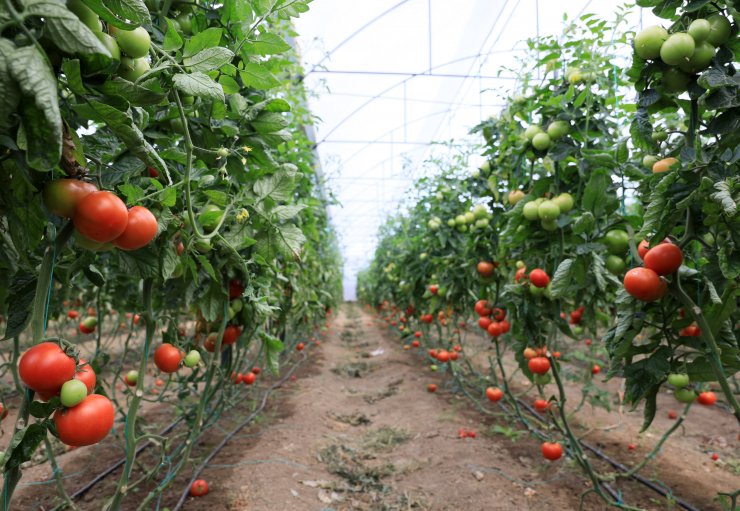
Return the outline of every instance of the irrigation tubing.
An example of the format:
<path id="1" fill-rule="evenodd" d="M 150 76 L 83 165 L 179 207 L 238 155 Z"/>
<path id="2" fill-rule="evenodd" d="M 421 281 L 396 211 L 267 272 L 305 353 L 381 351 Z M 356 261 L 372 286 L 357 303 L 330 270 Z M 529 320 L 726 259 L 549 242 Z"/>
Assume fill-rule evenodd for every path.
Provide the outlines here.
<path id="1" fill-rule="evenodd" d="M 69 497 L 73 500 L 76 500 L 80 498 L 97 484 L 103 480 L 121 466 L 125 463 L 125 457 L 119 460 L 97 475 L 81 488 L 75 492 Z M 164 436 L 175 428 L 185 417 L 181 416 L 158 433 L 158 436 Z M 135 452 L 137 456 L 154 443 L 148 441 L 137 448 Z"/>
<path id="2" fill-rule="evenodd" d="M 303 359 L 292 365 L 292 366 L 285 376 L 266 390 L 259 406 L 250 415 L 223 438 L 219 444 L 215 447 L 195 470 L 176 505 L 174 506 L 173 511 L 179 511 L 187 500 L 191 486 L 217 454 L 226 446 L 229 441 L 245 427 L 265 408 L 268 399 L 272 392 L 284 384 L 301 364 L 307 360 L 307 354 L 303 353 Z"/>

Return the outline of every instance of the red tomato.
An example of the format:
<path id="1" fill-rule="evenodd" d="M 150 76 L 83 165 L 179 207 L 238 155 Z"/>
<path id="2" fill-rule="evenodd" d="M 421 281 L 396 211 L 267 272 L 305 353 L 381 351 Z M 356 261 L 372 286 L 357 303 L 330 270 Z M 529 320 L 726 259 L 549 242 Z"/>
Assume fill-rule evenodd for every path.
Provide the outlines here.
<path id="1" fill-rule="evenodd" d="M 4 419 L 8 414 L 8 410 L 5 406 L 4 403 L 0 403 L 0 420 Z"/>
<path id="2" fill-rule="evenodd" d="M 235 343 L 238 338 L 241 334 L 241 330 L 238 326 L 232 325 L 228 325 L 225 330 L 223 336 L 222 344 L 227 345 Z"/>
<path id="3" fill-rule="evenodd" d="M 140 316 L 139 314 L 135 314 L 133 317 L 133 323 L 134 325 L 138 325 L 140 321 Z"/>
<path id="4" fill-rule="evenodd" d="M 126 229 L 129 217 L 126 207 L 122 200 L 112 193 L 107 191 L 100 191 L 91 193 L 80 200 L 75 211 L 73 219 L 75 227 L 79 233 L 87 238 L 100 243 L 113 241 L 121 235 Z"/>
<path id="5" fill-rule="evenodd" d="M 200 479 L 193 482 L 190 489 L 190 495 L 194 497 L 198 497 L 203 496 L 209 493 L 209 485 L 204 479 Z"/>
<path id="6" fill-rule="evenodd" d="M 713 461 L 717 461 L 719 459 L 719 455 L 717 453 L 713 453 L 711 456 L 711 458 Z"/>
<path id="7" fill-rule="evenodd" d="M 437 357 L 437 353 L 435 349 L 430 349 L 428 352 L 429 356 L 433 358 L 435 358 Z"/>
<path id="8" fill-rule="evenodd" d="M 549 407 L 549 403 L 543 399 L 538 399 L 534 401 L 534 406 L 537 411 L 542 412 L 546 411 Z"/>
<path id="9" fill-rule="evenodd" d="M 154 359 L 156 365 L 163 373 L 173 373 L 177 371 L 183 358 L 183 355 L 181 351 L 171 344 L 167 343 L 164 343 L 155 350 Z"/>
<path id="10" fill-rule="evenodd" d="M 506 316 L 506 311 L 502 309 L 497 307 L 492 310 L 493 319 L 500 322 L 504 320 Z"/>
<path id="11" fill-rule="evenodd" d="M 88 395 L 93 393 L 95 389 L 96 383 L 96 374 L 91 366 L 87 362 L 85 359 L 79 358 L 79 365 L 75 374 L 75 378 L 83 382 L 86 386 Z"/>
<path id="12" fill-rule="evenodd" d="M 449 353 L 449 359 L 452 361 L 456 361 L 459 357 L 459 356 L 458 352 L 454 351 L 450 352 Z"/>
<path id="13" fill-rule="evenodd" d="M 18 368 L 20 378 L 27 387 L 37 392 L 54 395 L 58 393 L 65 382 L 74 378 L 76 370 L 75 360 L 69 356 L 56 344 L 52 342 L 43 342 L 28 349 L 20 358 Z"/>
<path id="14" fill-rule="evenodd" d="M 426 315 L 422 315 L 420 319 L 423 323 L 431 324 L 433 321 L 433 315 L 431 314 L 424 314 Z"/>
<path id="15" fill-rule="evenodd" d="M 79 312 L 75 310 L 70 310 L 67 315 L 69 319 L 75 319 L 79 317 Z"/>
<path id="16" fill-rule="evenodd" d="M 522 279 L 526 279 L 526 268 L 521 268 L 516 271 L 515 276 L 515 281 L 519 283 Z"/>
<path id="17" fill-rule="evenodd" d="M 492 312 L 488 305 L 488 302 L 485 300 L 478 300 L 475 305 L 474 309 L 476 313 L 480 316 L 489 316 Z"/>
<path id="18" fill-rule="evenodd" d="M 508 333 L 510 330 L 510 324 L 507 320 L 503 319 L 505 320 L 501 320 L 500 323 L 499 322 L 502 331 L 502 335 L 504 333 Z"/>
<path id="19" fill-rule="evenodd" d="M 682 251 L 678 246 L 671 243 L 661 243 L 648 251 L 643 258 L 645 267 L 654 271 L 659 275 L 666 275 L 676 272 L 681 265 L 683 261 Z"/>
<path id="20" fill-rule="evenodd" d="M 638 245 L 637 249 L 638 251 L 639 256 L 644 260 L 646 254 L 649 250 L 649 242 L 646 240 L 642 240 Z"/>
<path id="21" fill-rule="evenodd" d="M 586 346 L 591 346 L 592 342 L 592 340 L 587 338 L 586 340 L 585 338 L 585 342 Z"/>
<path id="22" fill-rule="evenodd" d="M 84 446 L 99 443 L 109 432 L 114 424 L 115 412 L 113 405 L 107 397 L 96 394 L 90 394 L 81 403 L 71 408 L 57 410 L 53 417 L 60 440 L 67 445 L 76 446 Z"/>
<path id="23" fill-rule="evenodd" d="M 68 218 L 72 218 L 74 214 L 75 210 L 81 199 L 94 192 L 98 191 L 97 187 L 93 184 L 75 179 L 57 179 L 50 182 L 44 187 L 43 194 L 44 203 L 49 211 L 56 215 Z"/>
<path id="24" fill-rule="evenodd" d="M 631 443 L 629 444 L 628 445 L 628 449 L 631 450 L 635 450 L 637 448 L 636 444 Z"/>
<path id="25" fill-rule="evenodd" d="M 296 349 L 298 351 L 302 351 L 304 349 L 305 345 L 303 342 L 301 342 L 297 344 Z"/>
<path id="26" fill-rule="evenodd" d="M 491 262 L 482 261 L 477 264 L 477 271 L 481 276 L 485 278 L 489 277 L 493 274 L 494 270 L 494 266 Z"/>
<path id="27" fill-rule="evenodd" d="M 245 385 L 250 385 L 254 383 L 256 379 L 256 374 L 252 372 L 250 372 L 243 376 L 242 381 Z"/>
<path id="28" fill-rule="evenodd" d="M 177 255 L 180 256 L 183 254 L 185 248 L 183 242 L 179 241 L 175 246 Z"/>
<path id="29" fill-rule="evenodd" d="M 705 406 L 711 406 L 715 404 L 717 400 L 717 397 L 715 393 L 710 391 L 700 392 L 697 401 L 701 404 Z"/>
<path id="30" fill-rule="evenodd" d="M 158 178 L 159 176 L 158 171 L 152 167 L 147 167 L 147 172 L 150 178 Z"/>
<path id="31" fill-rule="evenodd" d="M 427 389 L 428 393 L 432 393 L 436 392 L 437 388 L 436 384 L 435 384 L 431 383 L 433 384 L 428 384 Z"/>
<path id="32" fill-rule="evenodd" d="M 490 325 L 491 325 L 492 321 L 490 318 L 486 317 L 480 317 L 478 321 L 478 325 L 481 329 L 486 330 L 487 330 Z"/>
<path id="33" fill-rule="evenodd" d="M 601 371 L 601 369 L 599 365 L 598 364 L 594 364 L 592 367 L 591 371 L 592 375 L 595 375 L 600 373 Z"/>
<path id="34" fill-rule="evenodd" d="M 552 354 L 553 357 L 558 359 L 561 358 L 561 353 L 558 351 L 553 351 Z"/>
<path id="35" fill-rule="evenodd" d="M 676 412 L 672 410 L 668 412 L 668 418 L 671 419 L 676 419 L 678 416 L 677 412 Z"/>
<path id="36" fill-rule="evenodd" d="M 686 327 L 680 330 L 679 335 L 686 337 L 701 337 L 701 330 L 697 325 L 693 324 Z"/>
<path id="37" fill-rule="evenodd" d="M 157 220 L 150 210 L 141 206 L 133 206 L 128 212 L 128 220 L 125 229 L 122 234 L 111 242 L 117 247 L 124 250 L 133 250 L 141 248 L 147 245 L 156 237 L 158 228 Z"/>
<path id="38" fill-rule="evenodd" d="M 436 356 L 437 360 L 441 362 L 441 363 L 445 363 L 449 361 L 450 357 L 450 355 L 448 351 L 444 350 L 440 350 L 437 354 Z"/>
<path id="39" fill-rule="evenodd" d="M 529 360 L 537 356 L 537 352 L 533 349 L 528 347 L 523 350 L 523 355 L 525 359 Z"/>
<path id="40" fill-rule="evenodd" d="M 418 331 L 417 330 L 414 334 L 415 337 L 417 338 L 421 338 L 422 336 L 422 332 Z"/>
<path id="41" fill-rule="evenodd" d="M 472 438 L 476 438 L 476 432 L 472 430 L 471 430 L 467 432 L 468 437 Z"/>
<path id="42" fill-rule="evenodd" d="M 229 296 L 230 300 L 240 298 L 245 289 L 241 282 L 236 279 L 231 279 L 229 283 Z"/>
<path id="43" fill-rule="evenodd" d="M 252 368 L 252 372 L 256 375 L 259 375 L 261 372 L 261 368 L 256 366 Z"/>
<path id="44" fill-rule="evenodd" d="M 542 269 L 536 268 L 529 273 L 529 279 L 531 283 L 535 286 L 539 288 L 545 288 L 550 281 L 550 279 L 546 272 Z"/>
<path id="45" fill-rule="evenodd" d="M 429 288 L 428 288 L 431 294 L 435 295 L 438 293 L 438 289 L 439 289 L 438 285 L 430 285 Z"/>
<path id="46" fill-rule="evenodd" d="M 158 378 L 155 381 L 155 385 L 158 386 L 163 386 L 165 382 L 162 379 Z"/>
<path id="47" fill-rule="evenodd" d="M 458 431 L 458 438 L 463 439 L 467 437 L 467 433 L 465 429 L 464 428 L 460 428 Z"/>
<path id="48" fill-rule="evenodd" d="M 416 348 L 420 346 L 420 342 L 417 340 L 413 340 L 415 341 L 412 341 L 411 345 Z"/>
<path id="49" fill-rule="evenodd" d="M 459 345 L 456 345 L 452 347 L 455 352 L 460 352 L 462 351 L 462 347 Z"/>
<path id="50" fill-rule="evenodd" d="M 500 336 L 503 332 L 503 329 L 500 323 L 496 322 L 492 322 L 488 327 L 487 331 L 492 337 L 496 337 Z"/>
<path id="51" fill-rule="evenodd" d="M 528 361 L 528 367 L 531 372 L 535 374 L 546 374 L 550 370 L 551 364 L 548 358 L 540 356 L 532 358 Z"/>
<path id="52" fill-rule="evenodd" d="M 637 267 L 630 270 L 625 274 L 624 281 L 624 287 L 627 292 L 634 297 L 642 301 L 649 302 L 656 301 L 664 295 L 667 288 L 667 284 L 664 280 L 660 278 L 656 272 L 648 268 Z"/>
<path id="53" fill-rule="evenodd" d="M 217 333 L 213 332 L 207 336 L 207 337 L 204 343 L 204 346 L 207 351 L 213 353 L 215 350 L 217 339 Z"/>
<path id="54" fill-rule="evenodd" d="M 561 458 L 563 453 L 563 449 L 561 445 L 557 443 L 544 442 L 541 446 L 541 451 L 546 460 L 554 461 Z"/>
<path id="55" fill-rule="evenodd" d="M 488 387 L 486 390 L 486 396 L 489 400 L 493 402 L 497 402 L 502 399 L 504 394 L 502 390 L 498 388 Z"/>

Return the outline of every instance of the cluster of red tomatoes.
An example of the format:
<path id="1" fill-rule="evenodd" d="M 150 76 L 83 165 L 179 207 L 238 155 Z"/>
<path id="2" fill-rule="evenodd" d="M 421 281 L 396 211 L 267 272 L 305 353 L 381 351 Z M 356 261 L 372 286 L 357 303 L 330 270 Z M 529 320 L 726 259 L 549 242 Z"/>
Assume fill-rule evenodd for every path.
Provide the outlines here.
<path id="1" fill-rule="evenodd" d="M 580 306 L 575 310 L 569 313 L 569 323 L 572 325 L 577 325 L 581 323 L 582 317 L 585 311 L 585 306 Z"/>
<path id="2" fill-rule="evenodd" d="M 459 354 L 462 350 L 462 347 L 459 345 L 455 345 L 450 351 L 443 349 L 430 349 L 428 352 L 429 356 L 435 359 L 441 363 L 446 363 L 450 361 L 455 361 L 459 359 Z"/>
<path id="3" fill-rule="evenodd" d="M 625 290 L 634 297 L 645 302 L 653 302 L 663 297 L 667 289 L 667 281 L 662 277 L 677 272 L 683 261 L 682 250 L 667 239 L 650 249 L 649 244 L 645 239 L 638 245 L 638 253 L 643 260 L 644 266 L 631 269 L 626 273 L 623 281 Z"/>
<path id="4" fill-rule="evenodd" d="M 506 315 L 506 311 L 497 307 L 491 308 L 486 300 L 479 300 L 475 305 L 475 311 L 479 317 L 478 324 L 480 328 L 488 332 L 492 337 L 496 338 L 501 335 L 509 332 L 511 326 L 509 322 L 505 319 Z"/>
<path id="5" fill-rule="evenodd" d="M 246 385 L 252 385 L 256 380 L 261 371 L 260 367 L 253 367 L 251 371 L 245 374 L 240 372 L 232 372 L 231 377 L 231 381 L 235 384 L 243 383 Z"/>
<path id="6" fill-rule="evenodd" d="M 114 247 L 124 250 L 134 250 L 144 247 L 156 237 L 158 228 L 157 220 L 150 210 L 140 205 L 127 209 L 125 203 L 116 195 L 108 191 L 99 191 L 94 184 L 74 179 L 56 179 L 47 184 L 43 193 L 45 205 L 50 212 L 59 216 L 72 219 L 77 232 L 76 241 L 84 248 L 97 251 L 108 250 Z"/>
<path id="7" fill-rule="evenodd" d="M 53 418 L 60 441 L 71 446 L 84 446 L 98 443 L 106 436 L 113 426 L 115 415 L 114 407 L 107 397 L 93 393 L 96 385 L 96 376 L 94 370 L 81 358 L 78 363 L 57 344 L 52 342 L 42 342 L 29 349 L 21 356 L 18 367 L 20 378 L 28 388 L 38 393 L 39 397 L 46 401 L 58 396 L 63 407 L 56 411 Z"/>

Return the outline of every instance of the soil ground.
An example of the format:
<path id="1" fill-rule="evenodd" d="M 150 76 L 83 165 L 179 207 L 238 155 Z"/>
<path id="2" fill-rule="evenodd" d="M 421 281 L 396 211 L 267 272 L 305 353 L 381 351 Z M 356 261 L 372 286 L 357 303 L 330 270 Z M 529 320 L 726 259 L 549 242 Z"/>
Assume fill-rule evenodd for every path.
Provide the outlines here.
<path id="1" fill-rule="evenodd" d="M 451 392 L 441 375 L 431 373 L 419 353 L 401 350 L 399 341 L 357 306 L 344 306 L 320 346 L 310 343 L 306 349 L 309 359 L 298 371 L 296 381 L 288 383 L 271 397 L 270 405 L 255 423 L 235 436 L 202 474 L 211 487 L 206 497 L 187 499 L 184 510 L 315 511 L 387 511 L 416 510 L 451 511 L 541 510 L 557 511 L 579 509 L 579 496 L 591 486 L 568 459 L 552 463 L 542 460 L 537 439 L 511 429 L 504 419 L 493 419 L 476 412 L 467 400 Z M 702 449 L 694 444 L 704 437 L 728 436 L 722 457 L 737 456 L 737 447 L 727 446 L 738 433 L 719 410 L 700 410 L 683 435 L 671 440 L 656 464 L 647 467 L 644 476 L 673 483 L 677 494 L 703 511 L 722 508 L 712 499 L 716 491 L 732 491 L 740 487 L 740 477 L 698 455 Z M 58 456 L 69 493 L 122 455 L 115 441 L 101 446 L 79 449 Z M 26 471 L 12 509 L 52 509 L 55 500 L 49 465 L 39 465 Z M 623 444 L 640 420 L 639 411 L 622 417 L 625 426 L 616 433 L 595 430 L 586 438 L 628 464 L 635 451 L 627 452 Z M 619 483 L 625 502 L 650 510 L 679 509 L 665 499 L 635 483 Z M 249 412 L 249 402 L 220 422 L 196 452 L 204 453 Z M 81 510 L 101 509 L 117 480 L 117 472 L 77 502 Z M 191 474 L 187 468 L 161 500 L 161 508 L 174 505 Z M 593 495 L 588 495 L 582 509 L 597 511 L 609 508 Z M 593 413 L 594 427 L 610 424 L 605 414 Z M 151 423 L 165 424 L 171 420 L 152 409 Z M 458 438 L 460 428 L 476 432 L 476 438 Z M 136 496 L 131 495 L 125 509 L 136 509 Z M 427 392 L 428 383 L 436 383 L 439 389 L 435 394 Z M 670 474 L 691 475 L 684 484 Z M 639 454 L 654 439 L 638 442 Z M 143 455 L 142 463 L 152 467 L 155 459 Z"/>

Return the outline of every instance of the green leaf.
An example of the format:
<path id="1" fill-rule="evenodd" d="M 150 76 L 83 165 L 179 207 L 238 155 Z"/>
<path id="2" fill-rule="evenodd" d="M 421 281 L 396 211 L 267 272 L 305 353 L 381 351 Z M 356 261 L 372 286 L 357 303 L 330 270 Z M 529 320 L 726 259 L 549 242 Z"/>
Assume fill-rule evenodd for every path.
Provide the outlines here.
<path id="1" fill-rule="evenodd" d="M 212 48 L 218 46 L 221 40 L 223 29 L 219 28 L 208 28 L 192 37 L 185 42 L 184 52 L 183 57 L 190 57 L 207 48 Z"/>
<path id="2" fill-rule="evenodd" d="M 83 272 L 89 281 L 96 286 L 101 287 L 105 284 L 105 278 L 98 268 L 91 264 L 83 267 Z"/>
<path id="3" fill-rule="evenodd" d="M 163 173 L 169 178 L 169 174 L 166 165 L 157 152 L 145 138 L 134 122 L 130 112 L 124 112 L 117 109 L 110 105 L 93 100 L 89 100 L 89 104 L 100 117 L 111 129 L 120 140 L 124 143 L 131 153 L 137 156 L 141 161 Z"/>
<path id="4" fill-rule="evenodd" d="M 643 423 L 640 430 L 640 433 L 646 431 L 653 422 L 657 409 L 657 396 L 660 386 L 656 385 L 649 391 L 645 397 L 645 403 L 643 413 Z"/>
<path id="5" fill-rule="evenodd" d="M 80 67 L 80 61 L 77 59 L 72 59 L 66 60 L 62 63 L 62 69 L 67 79 L 67 84 L 74 93 L 80 95 L 85 95 L 87 92 L 83 83 Z"/>
<path id="6" fill-rule="evenodd" d="M 282 129 L 287 127 L 289 123 L 285 117 L 279 113 L 263 111 L 258 115 L 256 119 L 252 121 L 252 125 L 259 134 L 267 134 L 277 132 Z"/>
<path id="7" fill-rule="evenodd" d="M 278 242 L 278 250 L 284 255 L 298 259 L 300 256 L 302 245 L 306 242 L 306 238 L 302 231 L 294 225 L 279 226 L 278 228 L 280 244 Z"/>
<path id="8" fill-rule="evenodd" d="M 701 75 L 698 79 L 699 85 L 706 89 L 711 90 L 723 87 L 736 87 L 740 86 L 740 82 L 737 76 L 728 76 L 723 70 L 719 70 L 715 68 L 710 68 Z"/>
<path id="9" fill-rule="evenodd" d="M 227 298 L 226 292 L 221 285 L 219 280 L 211 280 L 211 284 L 204 296 L 200 299 L 199 304 L 205 320 L 208 321 L 215 321 L 222 312 L 224 302 Z"/>
<path id="10" fill-rule="evenodd" d="M 116 76 L 115 78 L 104 81 L 98 88 L 103 94 L 111 96 L 116 96 L 124 99 L 134 106 L 150 106 L 158 104 L 166 98 L 166 94 L 154 91 L 142 86 Z"/>
<path id="11" fill-rule="evenodd" d="M 610 182 L 610 179 L 607 171 L 603 169 L 599 169 L 592 172 L 583 194 L 582 203 L 583 209 L 591 211 L 596 219 L 604 211 L 606 191 Z"/>
<path id="12" fill-rule="evenodd" d="M 7 471 L 13 468 L 17 467 L 31 459 L 33 454 L 43 441 L 47 434 L 47 428 L 41 424 L 32 424 L 25 428 L 20 430 L 15 433 L 7 449 L 10 454 L 10 456 L 5 463 L 5 470 Z"/>
<path id="13" fill-rule="evenodd" d="M 71 54 L 101 54 L 110 58 L 111 54 L 90 29 L 72 12 L 66 6 L 65 2 L 61 0 L 31 0 L 25 4 L 27 15 L 40 17 L 44 19 L 46 33 L 56 46 L 64 52 Z"/>
<path id="14" fill-rule="evenodd" d="M 37 275 L 20 271 L 12 277 L 8 294 L 7 305 L 8 314 L 4 339 L 12 338 L 20 334 L 24 330 L 30 319 L 32 306 L 35 295 L 37 280 Z"/>
<path id="15" fill-rule="evenodd" d="M 737 211 L 737 205 L 732 196 L 731 183 L 727 180 L 715 183 L 714 188 L 718 191 L 710 195 L 711 198 L 721 206 L 725 214 L 729 217 L 733 217 Z"/>
<path id="16" fill-rule="evenodd" d="M 193 56 L 184 58 L 182 63 L 192 71 L 206 72 L 216 70 L 229 63 L 235 54 L 229 49 L 221 47 L 205 48 Z"/>
<path id="17" fill-rule="evenodd" d="M 203 268 L 212 280 L 217 281 L 218 279 L 216 275 L 215 271 L 209 260 L 203 255 L 198 255 L 197 258 Z"/>
<path id="18" fill-rule="evenodd" d="M 5 133 L 14 123 L 14 114 L 20 101 L 21 95 L 17 86 L 11 76 L 8 65 L 8 58 L 15 50 L 14 44 L 5 38 L 0 38 L 0 90 L 4 92 L 0 96 L 0 134 Z"/>
<path id="19" fill-rule="evenodd" d="M 279 54 L 291 49 L 291 46 L 287 43 L 278 35 L 271 33 L 262 33 L 257 38 L 244 45 L 246 49 L 250 54 L 264 55 Z"/>
<path id="20" fill-rule="evenodd" d="M 222 191 L 216 190 L 206 190 L 204 193 L 206 197 L 208 197 L 209 201 L 221 207 L 225 207 L 228 203 L 231 197 L 226 193 Z M 220 218 L 220 211 L 217 215 L 216 219 Z"/>
<path id="21" fill-rule="evenodd" d="M 560 297 L 566 290 L 573 280 L 576 268 L 575 260 L 569 258 L 562 261 L 555 272 L 551 285 L 551 293 L 554 298 Z"/>
<path id="22" fill-rule="evenodd" d="M 174 25 L 171 19 L 165 18 L 167 25 L 167 30 L 166 30 L 162 48 L 166 51 L 175 51 L 183 46 L 183 40 Z"/>
<path id="23" fill-rule="evenodd" d="M 298 204 L 294 205 L 282 205 L 274 207 L 271 212 L 277 219 L 282 220 L 288 220 L 294 217 L 307 207 L 305 204 Z"/>
<path id="24" fill-rule="evenodd" d="M 131 251 L 118 251 L 121 262 L 123 271 L 133 275 L 137 275 L 143 278 L 148 278 L 155 277 L 159 272 L 159 259 L 156 254 L 154 246 L 151 245 L 140 249 Z"/>
<path id="25" fill-rule="evenodd" d="M 55 409 L 61 405 L 59 397 L 55 396 L 47 402 L 36 401 L 32 401 L 29 407 L 30 415 L 37 418 L 41 419 L 45 419 L 54 413 Z"/>
<path id="26" fill-rule="evenodd" d="M 57 95 L 57 82 L 52 70 L 47 63 L 46 57 L 39 52 L 34 45 L 16 49 L 9 55 L 5 55 L 10 73 L 15 82 L 20 88 L 22 95 L 20 106 L 21 119 L 25 133 L 27 147 L 26 152 L 28 164 L 33 168 L 40 171 L 50 171 L 60 161 L 62 148 L 62 124 Z M 6 50 L 8 46 L 2 45 L 0 51 Z"/>
<path id="27" fill-rule="evenodd" d="M 283 99 L 278 98 L 276 99 L 272 99 L 266 102 L 264 109 L 270 112 L 288 112 L 292 109 L 289 103 Z"/>
<path id="28" fill-rule="evenodd" d="M 295 185 L 294 183 L 295 173 L 284 170 L 258 180 L 254 185 L 253 190 L 261 200 L 269 197 L 276 201 L 287 200 L 291 197 Z"/>
<path id="29" fill-rule="evenodd" d="M 668 206 L 667 192 L 669 187 L 673 185 L 679 178 L 679 173 L 674 171 L 662 178 L 654 188 L 650 198 L 650 201 L 644 215 L 644 221 L 641 229 L 636 238 L 641 239 L 648 238 L 659 225 L 664 215 L 669 214 L 675 214 L 674 212 L 670 212 Z"/>
<path id="30" fill-rule="evenodd" d="M 239 70 L 239 74 L 245 86 L 261 90 L 267 90 L 280 85 L 280 81 L 268 70 L 259 64 L 257 63 L 247 63 L 244 69 Z"/>
<path id="31" fill-rule="evenodd" d="M 216 82 L 207 75 L 199 72 L 188 74 L 177 74 L 173 76 L 173 82 L 176 88 L 188 95 L 218 100 L 224 103 L 225 99 L 223 90 L 220 84 Z"/>
<path id="32" fill-rule="evenodd" d="M 167 243 L 160 253 L 161 255 L 161 278 L 166 281 L 171 277 L 175 270 L 179 261 L 179 257 L 177 254 L 176 249 L 173 243 Z"/>
<path id="33" fill-rule="evenodd" d="M 592 231 L 595 225 L 595 219 L 592 213 L 588 211 L 584 211 L 576 220 L 572 226 L 572 230 L 574 234 L 588 233 Z"/>
<path id="34" fill-rule="evenodd" d="M 116 27 L 123 29 L 132 30 L 142 25 L 147 26 L 151 24 L 151 20 L 148 9 L 142 0 L 84 0 L 85 4 L 95 12 L 106 22 Z"/>

